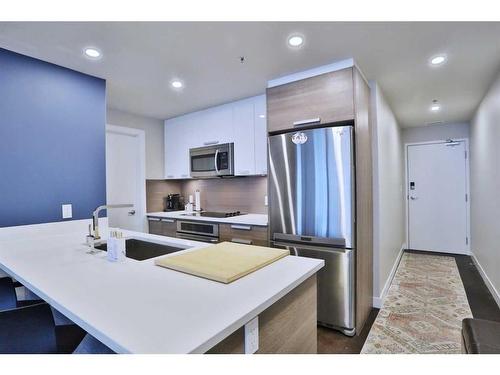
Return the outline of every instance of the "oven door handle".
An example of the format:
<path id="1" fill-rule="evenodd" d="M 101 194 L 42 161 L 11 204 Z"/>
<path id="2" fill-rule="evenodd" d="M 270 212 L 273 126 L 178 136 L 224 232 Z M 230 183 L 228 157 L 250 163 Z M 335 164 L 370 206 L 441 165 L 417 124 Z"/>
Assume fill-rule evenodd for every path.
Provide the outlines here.
<path id="1" fill-rule="evenodd" d="M 219 242 L 218 238 L 210 238 L 207 236 L 203 236 L 203 237 L 195 235 L 192 235 L 184 233 L 177 232 L 177 238 L 183 239 L 192 240 L 200 242 L 206 242 L 215 243 Z"/>
<path id="2" fill-rule="evenodd" d="M 218 163 L 218 159 L 219 149 L 216 149 L 214 160 L 216 174 L 219 175 L 220 173 L 219 174 Z"/>

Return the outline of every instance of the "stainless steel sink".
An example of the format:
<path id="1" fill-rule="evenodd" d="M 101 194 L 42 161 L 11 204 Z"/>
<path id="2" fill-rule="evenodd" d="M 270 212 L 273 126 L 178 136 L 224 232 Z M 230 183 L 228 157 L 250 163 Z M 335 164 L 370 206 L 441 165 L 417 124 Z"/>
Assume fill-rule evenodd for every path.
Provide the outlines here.
<path id="1" fill-rule="evenodd" d="M 181 247 L 152 242 L 132 238 L 130 239 L 126 239 L 126 257 L 136 260 L 141 261 L 153 258 L 172 253 L 186 249 L 186 247 Z M 107 243 L 103 243 L 95 246 L 95 248 L 100 250 L 107 251 Z"/>

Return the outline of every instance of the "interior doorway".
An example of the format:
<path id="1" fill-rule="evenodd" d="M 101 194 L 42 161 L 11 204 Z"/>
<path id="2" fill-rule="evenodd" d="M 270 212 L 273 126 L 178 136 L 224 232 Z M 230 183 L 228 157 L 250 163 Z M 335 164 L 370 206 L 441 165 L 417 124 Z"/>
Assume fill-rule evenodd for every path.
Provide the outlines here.
<path id="1" fill-rule="evenodd" d="M 406 144 L 407 210 L 407 241 L 409 249 L 462 254 L 468 254 L 470 250 L 468 159 L 468 144 L 466 139 Z"/>
<path id="2" fill-rule="evenodd" d="M 106 170 L 107 204 L 134 204 L 134 208 L 121 208 L 108 210 L 107 214 L 110 227 L 115 227 L 142 232 L 146 231 L 146 199 L 145 176 L 145 134 L 143 130 L 111 125 L 106 125 Z"/>

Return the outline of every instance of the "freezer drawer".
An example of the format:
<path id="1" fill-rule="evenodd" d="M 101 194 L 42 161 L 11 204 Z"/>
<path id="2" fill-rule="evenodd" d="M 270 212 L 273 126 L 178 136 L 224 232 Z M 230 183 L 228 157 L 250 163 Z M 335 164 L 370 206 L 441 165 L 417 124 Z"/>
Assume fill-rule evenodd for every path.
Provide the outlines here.
<path id="1" fill-rule="evenodd" d="M 325 266 L 317 273 L 318 283 L 318 323 L 333 328 L 338 329 L 348 335 L 355 335 L 354 288 L 354 254 L 355 250 L 326 247 L 302 245 L 279 242 L 273 242 L 271 247 L 283 248 L 288 249 L 292 255 L 322 259 L 325 261 Z"/>

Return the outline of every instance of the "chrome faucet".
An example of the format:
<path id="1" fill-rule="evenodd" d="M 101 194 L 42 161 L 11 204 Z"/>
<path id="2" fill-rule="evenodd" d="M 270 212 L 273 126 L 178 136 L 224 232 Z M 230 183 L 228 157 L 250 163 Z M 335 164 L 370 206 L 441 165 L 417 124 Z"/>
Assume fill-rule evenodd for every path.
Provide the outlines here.
<path id="1" fill-rule="evenodd" d="M 115 204 L 113 205 L 103 205 L 96 208 L 93 212 L 93 218 L 92 229 L 89 224 L 89 233 L 87 236 L 87 244 L 92 247 L 97 240 L 101 239 L 99 232 L 99 226 L 98 222 L 100 210 L 101 211 L 105 209 L 116 208 L 120 208 L 133 207 L 133 204 Z"/>

